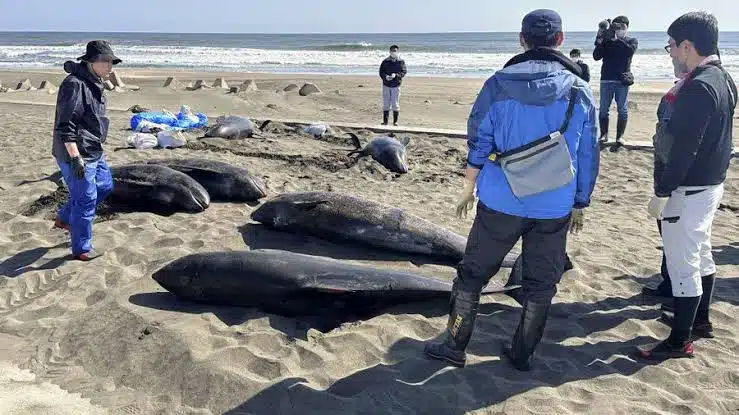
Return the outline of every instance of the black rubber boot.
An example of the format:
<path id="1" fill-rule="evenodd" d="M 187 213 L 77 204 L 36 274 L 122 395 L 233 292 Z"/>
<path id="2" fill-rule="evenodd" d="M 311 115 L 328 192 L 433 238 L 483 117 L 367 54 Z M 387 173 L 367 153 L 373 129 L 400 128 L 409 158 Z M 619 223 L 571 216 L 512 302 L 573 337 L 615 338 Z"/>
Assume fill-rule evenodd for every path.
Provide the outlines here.
<path id="1" fill-rule="evenodd" d="M 675 305 L 675 314 L 672 324 L 672 329 L 668 338 L 661 342 L 638 348 L 639 356 L 645 359 L 661 361 L 673 358 L 692 358 L 694 355 L 692 339 L 692 328 L 696 315 L 699 304 L 701 300 L 701 296 L 696 297 L 675 297 L 674 301 Z"/>
<path id="2" fill-rule="evenodd" d="M 464 367 L 466 363 L 466 356 L 465 349 L 470 341 L 479 307 L 480 291 L 470 292 L 459 287 L 458 280 L 455 280 L 450 300 L 450 314 L 447 326 L 447 331 L 445 340 L 440 343 L 427 343 L 424 349 L 425 354 L 432 359 L 444 360 L 457 367 Z"/>
<path id="3" fill-rule="evenodd" d="M 617 129 L 616 142 L 620 144 L 624 143 L 622 139 L 627 125 L 628 118 L 619 118 L 617 121 Z"/>
<path id="4" fill-rule="evenodd" d="M 390 111 L 383 111 L 383 125 L 387 125 L 388 124 L 389 112 Z"/>
<path id="5" fill-rule="evenodd" d="M 396 126 L 397 126 L 398 119 L 399 115 L 399 111 L 394 111 L 393 114 L 393 125 Z"/>
<path id="6" fill-rule="evenodd" d="M 608 141 L 608 133 L 609 119 L 607 118 L 599 118 L 600 126 L 600 135 L 599 142 L 604 143 Z"/>
<path id="7" fill-rule="evenodd" d="M 551 303 L 538 303 L 527 300 L 524 303 L 521 318 L 516 332 L 510 345 L 504 345 L 502 352 L 510 361 L 515 368 L 521 371 L 527 371 L 531 370 L 533 357 L 534 352 L 542 337 L 546 324 L 548 313 Z"/>
<path id="8" fill-rule="evenodd" d="M 709 318 L 710 306 L 715 283 L 715 273 L 707 276 L 702 277 L 702 287 L 703 293 L 698 308 L 695 320 L 692 329 L 693 334 L 692 339 L 702 338 L 714 338 L 713 328 Z"/>

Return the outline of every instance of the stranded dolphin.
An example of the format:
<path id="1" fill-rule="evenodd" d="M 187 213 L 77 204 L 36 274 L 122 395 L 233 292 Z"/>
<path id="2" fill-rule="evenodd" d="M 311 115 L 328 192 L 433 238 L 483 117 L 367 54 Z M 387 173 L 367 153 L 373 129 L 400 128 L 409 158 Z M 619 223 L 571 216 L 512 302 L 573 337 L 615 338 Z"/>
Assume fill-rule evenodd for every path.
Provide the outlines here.
<path id="1" fill-rule="evenodd" d="M 247 169 L 229 164 L 221 161 L 195 158 L 191 159 L 164 159 L 148 160 L 144 163 L 150 164 L 163 165 L 188 175 L 203 186 L 208 192 L 213 200 L 233 202 L 242 202 L 255 201 L 266 196 L 265 186 L 261 179 L 251 174 Z"/>
<path id="2" fill-rule="evenodd" d="M 124 205 L 140 207 L 147 211 L 171 211 L 202 212 L 210 205 L 210 195 L 199 183 L 185 174 L 165 166 L 142 164 L 130 164 L 126 165 L 111 167 L 114 184 L 113 189 L 108 199 L 112 203 L 120 203 Z"/>
<path id="3" fill-rule="evenodd" d="M 249 138 L 253 136 L 257 129 L 263 130 L 271 121 L 267 120 L 265 121 L 257 128 L 257 125 L 248 118 L 240 116 L 228 115 L 230 116 L 221 116 L 216 119 L 216 124 L 208 128 L 205 133 L 204 137 L 219 137 L 229 139 Z"/>
<path id="4" fill-rule="evenodd" d="M 364 147 L 362 149 L 359 137 L 353 133 L 348 133 L 356 149 L 349 152 L 349 155 L 356 154 L 360 157 L 370 155 L 376 161 L 389 170 L 396 173 L 407 173 L 408 171 L 406 148 L 410 141 L 410 137 L 405 137 L 400 140 L 395 139 L 393 135 L 384 136 L 374 139 Z"/>
<path id="5" fill-rule="evenodd" d="M 180 258 L 164 266 L 153 274 L 152 278 L 164 288 L 180 298 L 207 304 L 254 307 L 269 313 L 290 317 L 304 317 L 313 316 L 332 317 L 334 322 L 346 321 L 350 316 L 367 317 L 385 307 L 440 298 L 448 298 L 451 292 L 452 283 L 410 273 L 351 264 L 337 260 L 279 250 L 259 250 L 195 253 Z M 491 282 L 482 294 L 499 293 L 519 287 L 515 286 L 504 287 Z"/>
<path id="6" fill-rule="evenodd" d="M 466 238 L 419 217 L 415 216 L 395 207 L 336 192 L 296 192 L 282 194 L 265 202 L 250 215 L 252 219 L 267 226 L 286 231 L 303 233 L 333 241 L 348 241 L 379 248 L 405 253 L 426 255 L 435 259 L 455 263 L 462 259 L 466 245 Z M 504 261 L 504 266 L 510 266 L 516 258 Z"/>

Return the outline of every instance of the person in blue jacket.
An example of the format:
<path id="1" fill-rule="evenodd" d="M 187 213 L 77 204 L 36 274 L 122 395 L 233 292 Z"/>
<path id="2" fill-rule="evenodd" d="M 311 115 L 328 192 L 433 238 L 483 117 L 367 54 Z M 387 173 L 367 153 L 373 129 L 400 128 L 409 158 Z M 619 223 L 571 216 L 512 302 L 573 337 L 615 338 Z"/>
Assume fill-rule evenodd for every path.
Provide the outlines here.
<path id="1" fill-rule="evenodd" d="M 92 248 L 92 225 L 97 205 L 113 190 L 113 178 L 104 157 L 103 146 L 107 138 L 109 123 L 106 106 L 107 102 L 104 93 L 104 81 L 110 77 L 112 66 L 122 61 L 114 55 L 108 41 L 96 40 L 87 43 L 85 55 L 79 57 L 80 63 L 69 61 L 65 62 L 64 69 L 69 74 L 60 85 L 57 98 L 52 150 L 69 192 L 69 201 L 59 209 L 55 222 L 55 227 L 70 230 L 72 254 L 75 259 L 89 261 L 101 255 Z"/>
<path id="2" fill-rule="evenodd" d="M 465 253 L 458 266 L 450 301 L 450 313 L 445 338 L 440 342 L 428 342 L 425 347 L 426 356 L 462 367 L 466 362 L 466 348 L 472 335 L 482 289 L 498 271 L 505 257 L 522 236 L 522 314 L 511 344 L 504 346 L 502 352 L 518 370 L 530 370 L 533 353 L 543 334 L 550 305 L 565 267 L 567 232 L 577 233 L 583 226 L 583 211 L 589 204 L 599 171 L 599 154 L 597 112 L 591 88 L 582 78 L 578 65 L 558 50 L 564 39 L 560 15 L 553 10 L 539 9 L 529 13 L 523 19 L 520 41 L 525 52 L 516 56 L 485 82 L 468 119 L 468 153 L 463 192 L 457 206 L 457 216 L 465 216 L 475 202 L 475 185 L 479 199 L 476 216 L 469 234 Z M 566 145 L 566 162 L 572 177 L 566 184 L 523 197 L 513 191 L 502 164 L 496 160 L 510 150 L 523 151 L 560 129 Z M 571 102 L 570 123 L 565 123 Z"/>

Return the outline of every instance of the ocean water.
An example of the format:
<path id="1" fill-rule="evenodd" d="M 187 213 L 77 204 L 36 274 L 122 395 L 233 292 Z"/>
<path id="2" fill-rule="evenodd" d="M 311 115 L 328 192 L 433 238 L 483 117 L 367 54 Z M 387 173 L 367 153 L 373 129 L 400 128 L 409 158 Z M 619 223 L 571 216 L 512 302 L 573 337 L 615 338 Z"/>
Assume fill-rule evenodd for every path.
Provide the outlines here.
<path id="1" fill-rule="evenodd" d="M 83 55 L 86 41 L 93 39 L 105 39 L 111 42 L 115 52 L 124 62 L 123 66 L 137 68 L 175 68 L 201 70 L 311 74 L 346 74 L 375 75 L 391 44 L 398 44 L 410 76 L 466 77 L 485 78 L 491 75 L 514 55 L 521 52 L 517 33 L 430 33 L 408 34 L 184 34 L 162 33 L 83 33 L 61 32 L 0 32 L 0 67 L 61 67 L 64 61 Z M 632 62 L 632 69 L 638 82 L 674 80 L 671 61 L 664 49 L 668 38 L 663 32 L 631 32 L 639 41 L 639 48 Z M 600 64 L 592 59 L 594 32 L 568 32 L 562 49 L 566 54 L 572 48 L 580 48 L 586 63 L 590 64 L 593 79 L 599 78 Z M 721 32 L 720 50 L 724 64 L 733 75 L 739 75 L 739 32 Z"/>

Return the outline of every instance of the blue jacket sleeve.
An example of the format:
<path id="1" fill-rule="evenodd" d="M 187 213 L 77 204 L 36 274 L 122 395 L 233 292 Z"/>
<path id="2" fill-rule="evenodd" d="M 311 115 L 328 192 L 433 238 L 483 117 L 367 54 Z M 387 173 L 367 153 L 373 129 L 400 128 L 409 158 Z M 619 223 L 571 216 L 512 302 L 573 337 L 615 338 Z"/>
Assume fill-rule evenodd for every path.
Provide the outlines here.
<path id="1" fill-rule="evenodd" d="M 468 149 L 467 166 L 482 169 L 489 156 L 492 152 L 494 144 L 493 129 L 493 125 L 490 119 L 491 116 L 490 111 L 492 107 L 495 95 L 495 80 L 492 76 L 483 86 L 472 108 L 468 119 L 467 132 L 467 141 Z"/>
<path id="2" fill-rule="evenodd" d="M 583 125 L 583 130 L 578 147 L 577 154 L 577 163 L 578 167 L 576 179 L 577 183 L 574 204 L 574 208 L 582 209 L 590 205 L 591 196 L 594 189 L 599 172 L 600 154 L 600 148 L 598 140 L 598 129 L 597 112 L 592 94 L 588 93 L 586 122 Z"/>
<path id="3" fill-rule="evenodd" d="M 80 84 L 76 82 L 63 82 L 58 92 L 57 105 L 57 119 L 55 127 L 55 134 L 64 142 L 75 142 L 77 138 L 77 123 L 81 115 L 83 106 L 83 97 L 82 88 Z"/>

